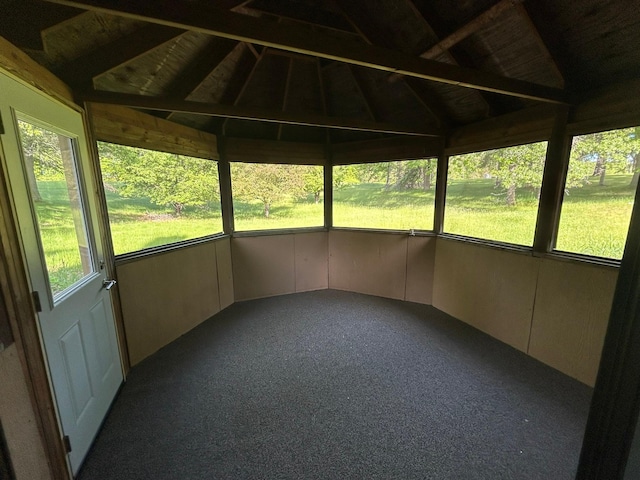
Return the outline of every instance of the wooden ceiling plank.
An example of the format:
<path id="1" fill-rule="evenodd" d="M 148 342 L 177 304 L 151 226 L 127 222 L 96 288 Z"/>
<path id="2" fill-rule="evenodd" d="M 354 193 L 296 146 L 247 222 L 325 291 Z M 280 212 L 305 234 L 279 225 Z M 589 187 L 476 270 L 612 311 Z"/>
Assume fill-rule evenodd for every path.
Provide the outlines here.
<path id="1" fill-rule="evenodd" d="M 246 91 L 260 63 L 263 59 L 268 49 L 265 48 L 257 59 L 251 70 L 245 79 L 242 87 L 233 101 L 233 105 L 237 106 L 242 97 Z M 225 118 L 222 125 L 222 134 L 225 135 L 228 122 L 228 118 Z"/>
<path id="2" fill-rule="evenodd" d="M 328 115 L 328 106 L 325 87 L 322 74 L 322 69 L 319 58 L 316 58 L 316 67 L 318 78 L 320 92 L 322 103 L 323 114 L 326 116 Z M 331 129 L 326 128 L 326 140 L 327 144 L 331 144 Z"/>
<path id="3" fill-rule="evenodd" d="M 446 128 L 451 124 L 450 117 L 445 106 L 435 94 L 427 94 L 425 88 L 418 88 L 417 84 L 418 80 L 409 77 L 405 77 L 404 80 L 407 87 L 412 94 L 418 101 L 436 120 L 441 128 Z"/>
<path id="4" fill-rule="evenodd" d="M 125 2 L 121 0 L 46 0 L 49 2 L 97 11 L 203 33 L 321 57 L 342 62 L 410 76 L 518 97 L 553 103 L 565 104 L 569 102 L 567 93 L 562 90 L 493 74 L 415 57 L 391 50 L 336 38 L 293 25 L 283 28 L 277 24 L 228 11 L 185 3 L 176 8 L 175 2 L 141 2 Z"/>
<path id="5" fill-rule="evenodd" d="M 214 43 L 209 45 L 205 48 L 184 68 L 180 72 L 166 89 L 166 94 L 176 98 L 181 98 L 185 99 L 199 87 L 202 83 L 211 73 L 233 50 L 238 43 L 234 41 L 225 39 L 212 39 Z M 168 119 L 171 115 L 166 116 Z"/>
<path id="6" fill-rule="evenodd" d="M 293 59 L 289 59 L 286 81 L 283 96 L 282 107 L 282 111 L 285 112 L 287 107 L 289 93 L 293 67 Z M 277 140 L 281 140 L 282 130 L 283 125 L 281 122 L 278 127 L 278 131 Z"/>
<path id="7" fill-rule="evenodd" d="M 442 23 L 439 19 L 435 18 L 435 13 L 432 8 L 428 17 L 416 7 L 412 0 L 407 0 L 407 1 L 417 18 L 422 21 L 426 28 L 434 34 L 438 38 L 443 37 L 442 32 L 438 32 L 432 25 L 438 25 Z M 478 98 L 483 104 L 484 109 L 487 116 L 495 112 L 496 109 L 483 91 L 477 90 Z M 453 64 L 458 66 L 464 64 L 460 56 L 451 51 L 447 50 L 445 53 Z"/>
<path id="8" fill-rule="evenodd" d="M 18 47 L 23 48 L 42 51 L 45 47 L 43 43 L 42 33 L 48 29 L 75 17 L 82 13 L 75 9 L 64 7 L 59 7 L 47 10 L 47 15 L 42 15 L 42 5 L 31 1 L 22 0 L 13 2 L 10 7 L 3 8 L 0 17 L 0 31 L 4 37 Z"/>
<path id="9" fill-rule="evenodd" d="M 362 84 L 360 79 L 354 70 L 352 66 L 348 65 L 348 69 L 353 80 L 360 97 L 364 105 L 371 120 L 378 121 L 379 119 L 378 114 L 377 116 L 372 107 L 372 100 L 365 92 L 362 87 Z"/>
<path id="10" fill-rule="evenodd" d="M 372 43 L 367 36 L 353 20 L 344 10 L 337 0 L 330 0 L 335 9 L 339 12 L 352 27 L 357 33 L 367 44 L 372 45 Z"/>
<path id="11" fill-rule="evenodd" d="M 434 59 L 445 53 L 452 47 L 490 23 L 494 22 L 503 12 L 513 7 L 524 0 L 500 0 L 499 2 L 478 16 L 425 51 L 420 54 L 420 57 L 426 59 Z M 390 82 L 396 81 L 403 76 L 398 74 L 394 74 L 389 77 Z M 411 1 L 412 6 L 417 15 L 423 16 L 417 10 Z"/>
<path id="12" fill-rule="evenodd" d="M 533 22 L 525 7 L 521 4 L 516 4 L 516 10 L 528 27 L 543 56 L 544 56 L 549 66 L 560 83 L 560 84 L 564 89 L 565 83 L 564 76 L 555 59 L 551 54 L 546 44 L 542 38 L 539 31 Z"/>
<path id="13" fill-rule="evenodd" d="M 172 111 L 190 114 L 223 117 L 246 120 L 250 120 L 297 125 L 323 127 L 347 130 L 364 131 L 428 137 L 434 136 L 439 137 L 444 133 L 439 129 L 431 129 L 420 127 L 412 127 L 358 119 L 331 117 L 311 113 L 285 112 L 278 110 L 250 107 L 231 106 L 218 104 L 209 104 L 178 99 L 165 98 L 108 92 L 89 91 L 77 94 L 82 100 L 90 102 L 124 106 L 134 108 L 150 110 Z"/>
<path id="14" fill-rule="evenodd" d="M 144 27 L 86 54 L 71 61 L 56 69 L 56 73 L 73 86 L 87 86 L 96 77 L 146 54 L 184 33 L 184 30 L 153 24 Z"/>

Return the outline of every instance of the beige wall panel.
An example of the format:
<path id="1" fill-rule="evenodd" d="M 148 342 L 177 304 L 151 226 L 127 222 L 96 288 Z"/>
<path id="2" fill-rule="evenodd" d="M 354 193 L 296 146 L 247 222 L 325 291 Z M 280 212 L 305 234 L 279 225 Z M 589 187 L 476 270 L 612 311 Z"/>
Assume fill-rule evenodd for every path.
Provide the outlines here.
<path id="1" fill-rule="evenodd" d="M 233 263 L 233 275 L 235 300 L 240 301 L 291 293 L 295 293 L 294 239 L 294 235 L 269 235 L 265 236 L 233 238 L 231 242 Z"/>
<path id="2" fill-rule="evenodd" d="M 215 242 L 218 279 L 220 302 L 220 309 L 224 309 L 234 303 L 234 299 L 233 275 L 232 268 L 231 245 L 230 238 L 225 238 Z"/>
<path id="3" fill-rule="evenodd" d="M 406 266 L 406 289 L 405 300 L 430 305 L 432 301 L 434 269 L 435 257 L 436 237 L 409 237 Z"/>
<path id="4" fill-rule="evenodd" d="M 315 232 L 311 233 L 295 234 L 294 238 L 295 246 L 295 286 L 296 292 L 324 289 L 328 288 L 328 232 Z"/>
<path id="5" fill-rule="evenodd" d="M 15 343 L 0 353 L 0 416 L 7 441 L 10 456 L 18 480 L 47 480 L 52 478 L 48 466 L 43 445 L 36 422 L 35 416 L 29 396 L 27 385 L 17 352 Z"/>
<path id="6" fill-rule="evenodd" d="M 131 363 L 134 365 L 193 328 L 219 311 L 218 282 L 216 267 L 216 248 L 214 242 L 210 242 L 190 247 L 174 250 L 166 253 L 143 258 L 118 266 L 117 271 L 123 316 Z"/>
<path id="7" fill-rule="evenodd" d="M 349 231 L 334 231 L 329 232 L 329 288 L 344 290 L 398 299 L 404 299 L 405 294 L 406 274 L 407 236 L 381 233 Z"/>
<path id="8" fill-rule="evenodd" d="M 436 246 L 433 305 L 437 308 L 526 353 L 528 343 L 539 263 L 539 261 L 527 255 L 444 239 L 438 239 Z"/>
<path id="9" fill-rule="evenodd" d="M 580 265 L 563 261 L 544 259 L 541 266 L 534 312 L 529 354 L 535 358 L 591 386 L 594 385 L 609 317 L 618 273 L 616 269 L 591 265 Z"/>

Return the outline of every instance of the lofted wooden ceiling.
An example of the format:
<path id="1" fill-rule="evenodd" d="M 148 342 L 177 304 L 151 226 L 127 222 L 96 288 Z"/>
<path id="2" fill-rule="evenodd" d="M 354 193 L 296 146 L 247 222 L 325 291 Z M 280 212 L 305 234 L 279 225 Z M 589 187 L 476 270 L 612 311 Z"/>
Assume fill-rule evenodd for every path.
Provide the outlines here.
<path id="1" fill-rule="evenodd" d="M 0 0 L 0 34 L 69 84 L 80 99 L 130 106 L 181 124 L 228 137 L 334 144 L 394 136 L 441 136 L 450 129 L 545 103 L 570 104 L 589 98 L 590 91 L 640 77 L 640 0 L 458 0 L 201 0 Z"/>

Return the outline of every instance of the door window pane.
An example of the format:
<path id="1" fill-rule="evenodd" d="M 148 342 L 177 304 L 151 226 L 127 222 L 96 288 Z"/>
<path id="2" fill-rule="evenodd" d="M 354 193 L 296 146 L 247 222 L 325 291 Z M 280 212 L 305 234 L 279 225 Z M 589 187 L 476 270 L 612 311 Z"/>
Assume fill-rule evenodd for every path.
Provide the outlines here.
<path id="1" fill-rule="evenodd" d="M 78 174 L 73 142 L 70 138 L 22 120 L 18 120 L 20 139 L 30 193 L 34 207 L 51 290 L 54 297 L 78 282 L 84 277 L 94 271 L 78 179 Z"/>

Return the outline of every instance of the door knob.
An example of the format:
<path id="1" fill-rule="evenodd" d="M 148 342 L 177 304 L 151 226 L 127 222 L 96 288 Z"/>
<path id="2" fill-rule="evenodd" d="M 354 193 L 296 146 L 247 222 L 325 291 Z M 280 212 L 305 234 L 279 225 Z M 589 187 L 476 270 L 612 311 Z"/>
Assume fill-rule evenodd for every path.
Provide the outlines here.
<path id="1" fill-rule="evenodd" d="M 110 280 L 107 279 L 103 280 L 103 288 L 107 289 L 105 290 L 110 290 L 110 289 L 117 284 L 116 280 Z"/>

